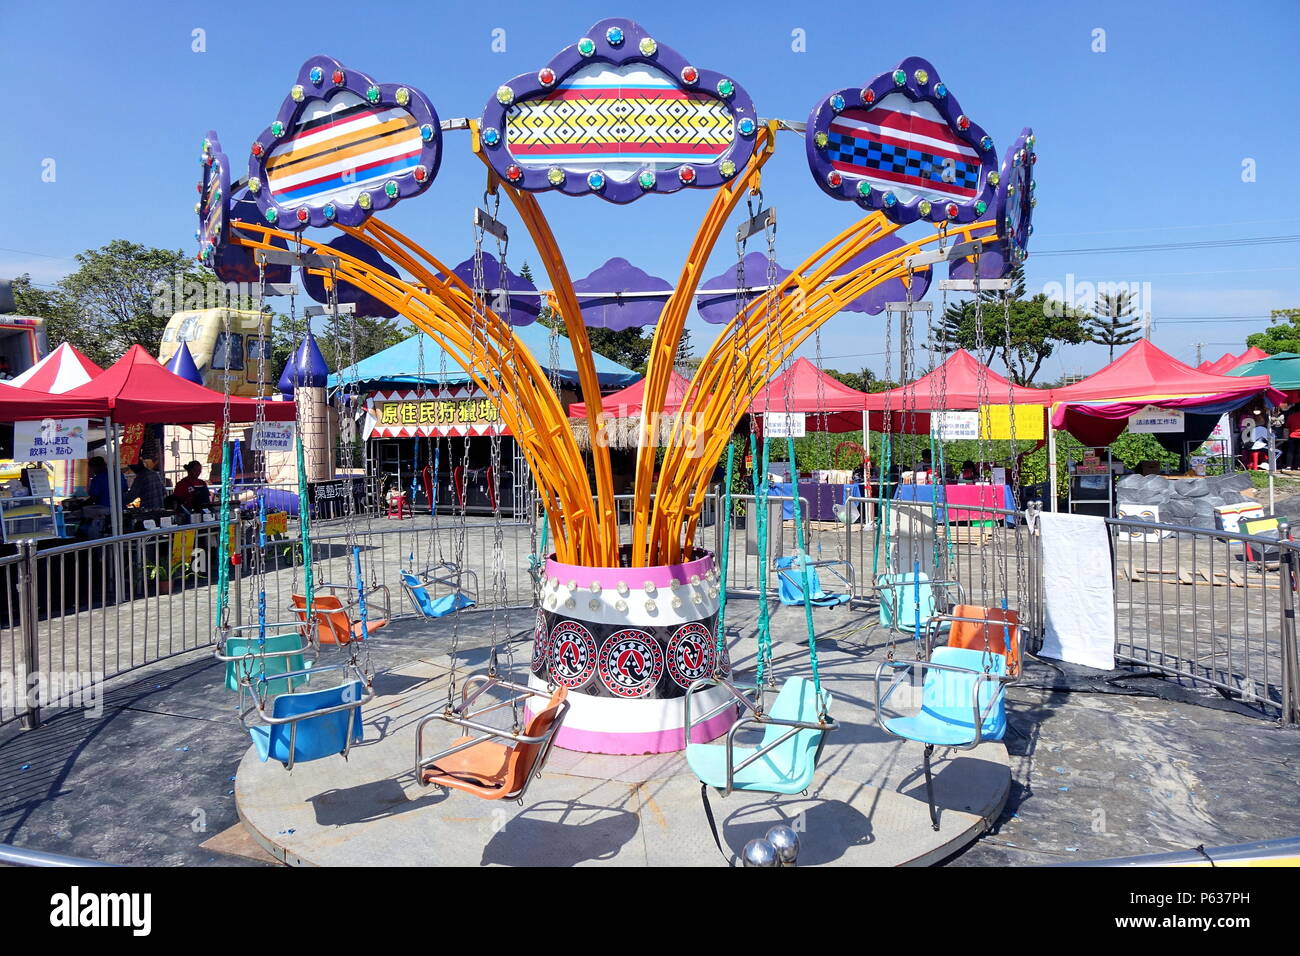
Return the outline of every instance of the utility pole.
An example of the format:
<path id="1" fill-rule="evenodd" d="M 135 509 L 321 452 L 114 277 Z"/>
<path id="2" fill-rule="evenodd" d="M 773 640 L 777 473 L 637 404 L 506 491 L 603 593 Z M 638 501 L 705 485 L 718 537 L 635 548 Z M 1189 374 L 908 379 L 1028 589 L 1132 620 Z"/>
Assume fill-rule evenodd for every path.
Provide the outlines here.
<path id="1" fill-rule="evenodd" d="M 1194 343 L 1196 350 L 1196 365 L 1199 367 L 1202 363 L 1202 349 L 1206 343 L 1198 342 Z"/>

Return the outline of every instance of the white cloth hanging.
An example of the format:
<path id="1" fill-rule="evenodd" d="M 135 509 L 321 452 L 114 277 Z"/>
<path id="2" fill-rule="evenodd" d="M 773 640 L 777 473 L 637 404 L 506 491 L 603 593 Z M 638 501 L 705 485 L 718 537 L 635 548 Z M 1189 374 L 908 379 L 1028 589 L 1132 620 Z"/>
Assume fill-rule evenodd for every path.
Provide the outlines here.
<path id="1" fill-rule="evenodd" d="M 1113 670 L 1116 627 L 1114 608 L 1114 573 L 1109 532 L 1103 517 L 1062 513 L 1044 513 L 1040 515 L 1045 628 L 1041 656 L 1105 670 Z"/>

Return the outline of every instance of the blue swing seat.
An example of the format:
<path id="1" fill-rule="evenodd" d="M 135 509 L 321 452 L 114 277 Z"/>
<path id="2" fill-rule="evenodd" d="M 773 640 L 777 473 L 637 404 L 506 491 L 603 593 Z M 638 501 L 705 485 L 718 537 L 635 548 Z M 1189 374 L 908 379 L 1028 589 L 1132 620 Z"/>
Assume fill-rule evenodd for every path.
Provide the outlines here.
<path id="1" fill-rule="evenodd" d="M 797 794 L 807 789 L 812 781 L 825 730 L 800 729 L 752 763 L 735 772 L 731 789 L 784 794 Z M 773 721 L 820 722 L 814 683 L 801 676 L 786 680 L 767 714 Z M 727 791 L 727 743 L 688 743 L 686 750 L 687 763 L 703 784 Z M 792 729 L 774 722 L 766 725 L 762 743 L 755 747 L 734 746 L 733 751 L 733 767 L 773 743 Z M 742 716 L 733 727 L 743 724 L 753 727 L 761 726 L 755 718 Z M 833 696 L 825 692 L 826 709 L 829 714 Z"/>
<path id="2" fill-rule="evenodd" d="M 247 728 L 261 760 L 274 759 L 290 766 L 295 763 L 314 760 L 346 752 L 352 743 L 359 742 L 363 736 L 361 702 L 364 696 L 362 681 L 356 680 L 334 687 L 303 693 L 282 694 L 273 700 L 272 718 L 287 718 L 336 707 L 343 709 L 287 723 L 254 726 Z M 347 733 L 351 724 L 351 740 Z M 293 741 L 292 753 L 290 749 L 291 737 Z"/>
<path id="3" fill-rule="evenodd" d="M 454 592 L 437 599 L 430 595 L 427 584 L 418 576 L 410 571 L 400 571 L 403 585 L 419 611 L 426 618 L 438 618 L 472 606 L 476 603 L 462 591 Z"/>
<path id="4" fill-rule="evenodd" d="M 978 738 L 981 742 L 1002 740 L 1006 730 L 1005 683 L 999 679 L 1006 675 L 1006 658 L 1000 654 L 947 646 L 934 649 L 930 663 L 944 666 L 932 667 L 919 662 L 925 673 L 922 688 L 922 708 L 916 715 L 882 719 L 882 726 L 889 734 L 929 745 L 948 747 L 969 747 L 976 741 L 975 722 L 975 695 L 977 682 L 979 686 L 979 713 L 983 715 Z M 895 667 L 910 667 L 914 664 L 901 662 Z"/>
<path id="5" fill-rule="evenodd" d="M 780 603 L 787 606 L 803 606 L 804 601 L 801 569 L 799 563 L 800 556 L 807 562 L 807 571 L 810 602 L 816 607 L 832 607 L 847 603 L 852 599 L 850 594 L 828 594 L 823 591 L 814 561 L 805 551 L 799 554 L 777 558 L 773 564 L 777 573 Z"/>
<path id="6" fill-rule="evenodd" d="M 881 626 L 904 631 L 914 630 L 918 624 L 923 625 L 936 612 L 934 588 L 925 572 L 909 572 L 898 574 L 881 574 L 877 580 L 877 588 L 880 592 L 879 619 Z"/>
<path id="7" fill-rule="evenodd" d="M 294 691 L 298 687 L 309 681 L 310 675 L 304 674 L 290 678 L 272 679 L 279 674 L 301 672 L 306 669 L 303 637 L 297 633 L 267 636 L 264 647 L 259 646 L 257 637 L 228 637 L 224 645 L 224 656 L 240 659 L 226 661 L 225 686 L 232 691 L 241 691 L 241 678 L 259 679 L 263 674 L 267 677 L 265 695 L 276 696 Z"/>

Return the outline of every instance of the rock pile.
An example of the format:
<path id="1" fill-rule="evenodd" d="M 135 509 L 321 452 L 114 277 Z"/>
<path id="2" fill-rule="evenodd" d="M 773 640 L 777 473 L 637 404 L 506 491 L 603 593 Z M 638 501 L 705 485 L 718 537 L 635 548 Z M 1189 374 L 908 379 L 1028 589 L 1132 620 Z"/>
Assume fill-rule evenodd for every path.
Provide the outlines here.
<path id="1" fill-rule="evenodd" d="M 1229 475 L 1198 477 L 1172 480 L 1158 475 L 1127 475 L 1117 482 L 1117 499 L 1120 504 L 1159 506 L 1161 522 L 1215 530 L 1215 508 L 1222 505 L 1256 501 L 1250 476 L 1242 471 Z"/>

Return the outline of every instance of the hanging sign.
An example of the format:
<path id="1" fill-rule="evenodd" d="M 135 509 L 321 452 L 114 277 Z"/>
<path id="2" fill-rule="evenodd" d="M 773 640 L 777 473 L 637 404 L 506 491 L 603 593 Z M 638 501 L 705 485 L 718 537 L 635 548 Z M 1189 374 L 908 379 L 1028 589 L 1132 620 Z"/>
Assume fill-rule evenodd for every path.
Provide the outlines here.
<path id="1" fill-rule="evenodd" d="M 430 391 L 373 392 L 366 400 L 366 438 L 453 436 L 480 436 L 494 434 L 507 434 L 495 401 L 475 388 L 462 387 Z"/>
<path id="2" fill-rule="evenodd" d="M 16 422 L 14 426 L 14 443 L 13 460 L 33 462 L 86 459 L 88 419 L 45 419 L 40 421 Z"/>
<path id="3" fill-rule="evenodd" d="M 214 434 L 207 458 L 207 463 L 211 465 L 217 465 L 221 464 L 223 456 L 223 448 L 225 433 L 225 424 L 217 424 L 214 431 Z"/>
<path id="4" fill-rule="evenodd" d="M 1128 431 L 1136 433 L 1180 433 L 1185 431 L 1184 412 L 1180 409 L 1166 409 L 1148 405 L 1133 414 L 1128 421 Z"/>
<path id="5" fill-rule="evenodd" d="M 980 436 L 980 426 L 979 413 L 974 411 L 945 411 L 931 413 L 931 433 L 937 438 L 945 441 L 968 440 L 977 440 Z"/>
<path id="6" fill-rule="evenodd" d="M 980 413 L 980 422 L 981 438 L 988 440 L 1010 440 L 1012 436 L 1012 425 L 1014 413 L 1014 436 L 1016 440 L 1039 440 L 1044 438 L 1044 411 L 1041 405 L 995 405 L 981 406 Z"/>
<path id="7" fill-rule="evenodd" d="M 764 431 L 766 436 L 770 438 L 798 438 L 806 436 L 806 415 L 802 413 L 767 412 L 764 416 Z"/>
<path id="8" fill-rule="evenodd" d="M 252 450 L 266 452 L 290 452 L 294 450 L 294 444 L 295 426 L 293 422 L 263 422 L 254 426 L 252 441 Z"/>
<path id="9" fill-rule="evenodd" d="M 139 423 L 123 425 L 123 430 L 120 449 L 120 460 L 123 465 L 131 465 L 139 463 L 139 459 L 145 436 L 145 426 Z"/>

